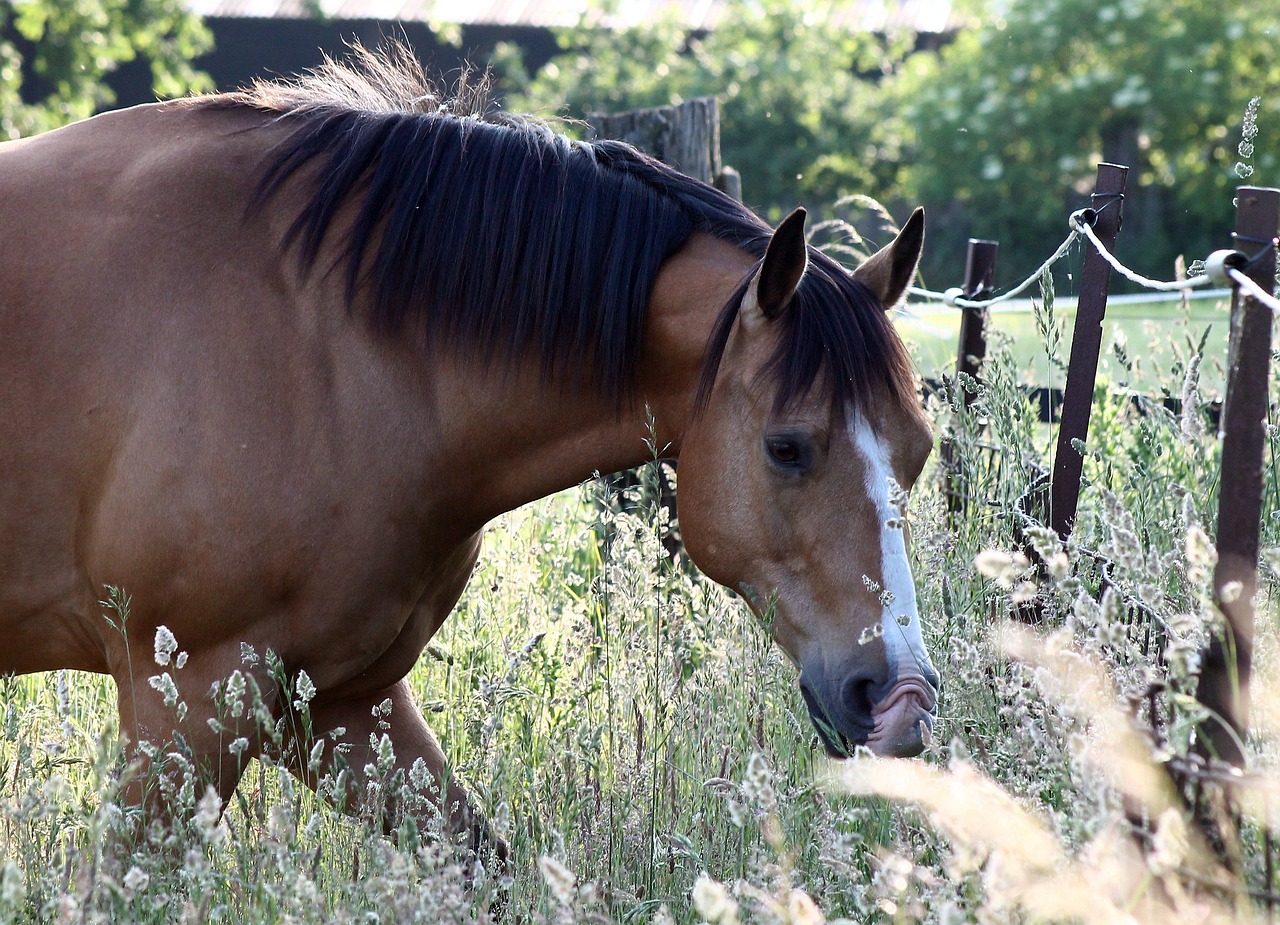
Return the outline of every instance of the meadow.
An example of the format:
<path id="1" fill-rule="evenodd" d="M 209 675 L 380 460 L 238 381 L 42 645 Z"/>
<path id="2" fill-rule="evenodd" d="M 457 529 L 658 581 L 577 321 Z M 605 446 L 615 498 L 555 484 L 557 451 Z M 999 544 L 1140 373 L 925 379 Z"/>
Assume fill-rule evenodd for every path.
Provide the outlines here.
<path id="1" fill-rule="evenodd" d="M 1275 823 L 1280 697 L 1275 611 L 1280 538 L 1280 432 L 1271 428 L 1251 762 L 1235 876 L 1223 868 L 1166 780 L 1163 761 L 1186 752 L 1197 709 L 1192 697 L 1200 652 L 1214 620 L 1209 591 L 1218 453 L 1205 410 L 1225 350 L 1204 344 L 1205 317 L 1189 311 L 1112 336 L 1088 446 L 1080 523 L 1065 549 L 1025 506 L 1026 489 L 1047 465 L 1052 441 L 1018 387 L 1065 363 L 1066 322 L 1049 296 L 1030 306 L 1030 327 L 1010 333 L 996 323 L 982 385 L 952 382 L 926 400 L 930 414 L 965 462 L 965 510 L 948 512 L 937 454 L 911 497 L 912 552 L 925 634 L 943 681 L 938 723 L 922 760 L 889 762 L 862 755 L 838 764 L 822 756 L 789 663 L 741 603 L 664 552 L 665 521 L 642 486 L 620 496 L 601 479 L 502 517 L 488 532 L 483 560 L 456 612 L 412 673 L 412 684 L 453 763 L 512 847 L 508 872 L 481 872 L 475 889 L 464 889 L 459 855 L 439 831 L 402 823 L 390 837 L 371 808 L 343 815 L 298 786 L 272 756 L 253 764 L 226 810 L 177 776 L 170 785 L 182 815 L 175 828 L 132 841 L 117 838 L 130 813 L 117 796 L 131 768 L 114 735 L 111 681 L 69 672 L 0 680 L 0 922 L 490 922 L 690 923 L 1153 921 L 1168 923 L 1262 919 L 1246 888 L 1259 889 L 1265 858 L 1258 828 Z M 252 687 L 234 679 L 218 694 L 233 717 L 273 728 Z M 1127 385 L 1156 372 L 1165 389 L 1186 400 L 1181 416 L 1123 394 Z M 1031 598 L 1043 604 L 1045 625 L 1031 634 L 1008 616 Z M 280 675 L 282 686 L 305 707 L 305 683 Z M 1027 540 L 1048 565 L 1038 573 L 1019 548 Z M 127 632 L 127 604 L 117 593 L 110 611 Z"/>
<path id="2" fill-rule="evenodd" d="M 1182 382 L 1170 380 L 1169 370 L 1161 364 L 1163 349 L 1146 363 L 1146 345 L 1180 335 L 1200 337 L 1208 331 L 1203 350 L 1207 363 L 1200 376 L 1204 387 L 1220 395 L 1226 382 L 1222 366 L 1226 356 L 1230 295 L 1221 291 L 1192 291 L 1184 298 L 1171 294 L 1113 295 L 1108 301 L 1106 320 L 1112 343 L 1137 346 L 1131 368 L 1120 367 L 1112 372 L 1123 372 L 1125 381 L 1149 394 L 1159 394 L 1162 388 L 1180 388 Z M 920 374 L 930 379 L 939 379 L 954 369 L 961 314 L 958 309 L 937 303 L 914 303 L 896 323 L 904 339 L 913 346 Z M 1025 366 L 1028 383 L 1063 387 L 1065 377 L 1050 359 L 1037 319 L 1038 300 L 1016 299 L 991 307 L 988 325 L 1008 338 L 1010 351 Z M 1053 356 L 1066 357 L 1070 350 L 1075 314 L 1075 298 L 1059 297 L 1055 305 L 1056 315 L 1064 322 L 1061 341 Z"/>

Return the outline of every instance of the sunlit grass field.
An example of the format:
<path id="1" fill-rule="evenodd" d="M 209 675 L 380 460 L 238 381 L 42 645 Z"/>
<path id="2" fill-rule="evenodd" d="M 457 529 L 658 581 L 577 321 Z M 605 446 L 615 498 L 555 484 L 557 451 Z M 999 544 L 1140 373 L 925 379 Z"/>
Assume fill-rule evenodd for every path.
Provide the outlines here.
<path id="1" fill-rule="evenodd" d="M 1205 365 L 1200 375 L 1205 389 L 1218 393 L 1223 391 L 1231 299 L 1220 291 L 1193 291 L 1184 300 L 1168 294 L 1113 296 L 1108 303 L 1104 325 L 1111 343 L 1120 342 L 1131 354 L 1132 367 L 1124 370 L 1123 380 L 1133 387 L 1158 395 L 1161 388 L 1179 387 L 1159 360 L 1171 339 L 1181 337 L 1204 338 Z M 933 380 L 954 370 L 961 317 L 961 310 L 938 303 L 914 303 L 898 316 L 897 328 L 914 349 L 921 374 Z M 1011 352 L 1025 367 L 1029 383 L 1062 388 L 1066 379 L 1050 360 L 1036 319 L 1039 300 L 1015 299 L 989 308 L 988 328 L 1008 339 Z M 1055 303 L 1056 313 L 1065 323 L 1057 356 L 1064 360 L 1070 352 L 1075 316 L 1075 298 L 1058 298 Z M 1148 361 L 1148 344 L 1156 343 L 1155 362 Z"/>
<path id="2" fill-rule="evenodd" d="M 128 812 L 116 795 L 129 768 L 114 739 L 112 682 L 67 671 L 0 682 L 0 921 L 477 922 L 500 916 L 507 922 L 850 922 L 1227 921 L 1262 914 L 1240 885 L 1258 886 L 1263 860 L 1255 829 L 1280 802 L 1248 799 L 1237 879 L 1222 870 L 1165 784 L 1156 760 L 1187 750 L 1198 656 L 1213 618 L 1208 589 L 1218 486 L 1216 439 L 1200 409 L 1217 395 L 1197 374 L 1221 357 L 1196 355 L 1204 320 L 1192 313 L 1109 351 L 1105 380 L 1129 382 L 1137 355 L 1188 408 L 1180 417 L 1100 387 L 1088 446 L 1080 524 L 1064 550 L 1020 499 L 1047 463 L 1048 438 L 1019 389 L 1045 370 L 1065 362 L 1064 317 L 1037 301 L 1027 336 L 995 334 L 982 388 L 965 411 L 954 387 L 928 400 L 929 412 L 965 462 L 965 511 L 949 514 L 936 457 L 912 496 L 910 517 L 921 617 L 944 686 L 932 742 L 921 761 L 829 763 L 820 752 L 790 665 L 738 600 L 665 555 L 661 519 L 640 490 L 620 499 L 598 480 L 504 516 L 489 529 L 483 558 L 461 604 L 412 673 L 413 687 L 456 768 L 512 847 L 506 877 L 487 872 L 468 890 L 456 853 L 438 833 L 404 826 L 389 836 L 369 814 L 342 815 L 298 786 L 273 760 L 253 763 L 226 812 L 195 789 L 174 794 L 185 813 L 172 830 L 131 842 L 115 836 Z M 1252 762 L 1263 772 L 1275 770 L 1280 701 L 1276 696 L 1275 572 L 1265 567 L 1261 593 Z M 1263 544 L 1274 564 L 1280 518 L 1272 429 Z M 1035 597 L 1043 603 L 1047 626 L 1030 638 L 1006 619 L 1014 606 Z M 1020 555 L 1020 537 L 1036 545 L 1050 567 L 1039 573 Z M 1146 819 L 1151 835 L 1142 849 L 1125 819 Z M 1151 744 L 1149 702 L 1160 708 L 1160 748 Z"/>

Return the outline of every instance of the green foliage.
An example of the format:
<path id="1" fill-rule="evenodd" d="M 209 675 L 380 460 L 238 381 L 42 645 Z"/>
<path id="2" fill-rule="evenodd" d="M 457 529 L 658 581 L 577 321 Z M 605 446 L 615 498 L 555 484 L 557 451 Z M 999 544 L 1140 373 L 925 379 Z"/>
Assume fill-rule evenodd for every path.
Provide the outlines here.
<path id="1" fill-rule="evenodd" d="M 0 0 L 0 139 L 32 134 L 86 117 L 114 101 L 103 79 L 120 65 L 140 57 L 150 60 L 154 89 L 159 97 L 175 97 L 195 89 L 209 89 L 210 81 L 191 66 L 190 60 L 211 47 L 211 37 L 197 16 L 189 12 L 182 0 Z"/>
<path id="2" fill-rule="evenodd" d="M 1097 161 L 1110 160 L 1131 167 L 1121 253 L 1150 275 L 1168 276 L 1179 253 L 1191 261 L 1222 245 L 1231 221 L 1231 189 L 1242 182 L 1266 182 L 1280 166 L 1279 149 L 1240 136 L 1248 100 L 1262 97 L 1255 128 L 1265 140 L 1280 114 L 1280 59 L 1272 51 L 1280 28 L 1280 6 L 1243 0 L 1207 5 L 1191 0 L 978 0 L 963 6 L 972 21 L 941 51 L 910 54 L 912 38 L 871 36 L 832 27 L 828 0 L 733 0 L 714 31 L 690 35 L 671 18 L 613 31 L 598 27 L 610 8 L 594 8 L 579 26 L 560 33 L 562 52 L 534 75 L 525 75 L 509 53 L 499 57 L 513 107 L 580 118 L 590 111 L 616 112 L 714 94 L 721 100 L 724 161 L 742 171 L 746 202 L 775 220 L 800 200 L 824 216 L 831 202 L 849 194 L 869 194 L 904 208 L 923 202 L 932 212 L 925 278 L 955 281 L 968 236 L 1002 240 L 1001 278 L 1027 273 L 1066 235 L 1065 217 L 1091 190 Z"/>
<path id="3" fill-rule="evenodd" d="M 499 62 L 513 91 L 508 102 L 513 108 L 580 118 L 591 112 L 616 112 L 676 103 L 696 96 L 717 95 L 721 104 L 721 138 L 724 161 L 743 172 L 745 201 L 776 220 L 800 198 L 818 206 L 851 192 L 871 193 L 886 182 L 893 167 L 871 149 L 871 126 L 864 115 L 875 93 L 875 83 L 859 76 L 886 73 L 905 52 L 905 43 L 833 26 L 830 13 L 839 5 L 835 0 L 730 0 L 714 31 L 690 35 L 672 18 L 612 31 L 593 26 L 599 14 L 590 14 L 579 27 L 563 30 L 558 39 L 564 51 L 529 79 L 509 56 Z"/>
<path id="4" fill-rule="evenodd" d="M 920 199 L 947 219 L 933 224 L 935 259 L 942 243 L 949 267 L 955 265 L 966 236 L 982 236 L 1017 245 L 1001 258 L 1006 279 L 1027 271 L 1066 234 L 1064 216 L 1092 189 L 1095 163 L 1104 159 L 1131 167 L 1121 249 L 1150 274 L 1171 275 L 1175 256 L 1200 257 L 1222 244 L 1231 222 L 1231 189 L 1242 181 L 1235 168 L 1241 121 L 1250 97 L 1263 97 L 1262 132 L 1280 115 L 1280 60 L 1272 52 L 1280 27 L 1280 6 L 1240 0 L 1205 5 L 1194 0 L 1012 0 L 980 27 L 963 31 L 939 54 L 916 55 L 886 88 L 885 104 L 898 118 L 884 130 L 904 147 L 897 195 Z M 1263 174 L 1273 176 L 1280 162 L 1273 145 L 1251 164 Z"/>

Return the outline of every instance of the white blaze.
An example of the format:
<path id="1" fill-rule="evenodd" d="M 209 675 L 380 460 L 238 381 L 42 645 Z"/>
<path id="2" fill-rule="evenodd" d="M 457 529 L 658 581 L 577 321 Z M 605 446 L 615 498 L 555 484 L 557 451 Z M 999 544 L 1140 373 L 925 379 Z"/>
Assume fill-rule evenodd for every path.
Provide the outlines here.
<path id="1" fill-rule="evenodd" d="M 869 577 L 880 584 L 888 602 L 882 611 L 881 628 L 892 676 L 899 677 L 932 673 L 932 666 L 922 638 L 913 579 L 907 554 L 903 521 L 905 514 L 894 501 L 893 495 L 899 493 L 892 471 L 888 448 L 859 413 L 849 427 L 852 440 L 868 465 L 866 484 L 869 498 L 875 506 L 881 550 L 882 575 Z"/>

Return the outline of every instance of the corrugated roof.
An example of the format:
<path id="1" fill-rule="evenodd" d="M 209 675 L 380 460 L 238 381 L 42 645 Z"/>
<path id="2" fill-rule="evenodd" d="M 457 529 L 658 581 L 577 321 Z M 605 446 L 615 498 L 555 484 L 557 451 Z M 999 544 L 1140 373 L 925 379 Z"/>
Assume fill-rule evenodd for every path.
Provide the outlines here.
<path id="1" fill-rule="evenodd" d="M 543 26 L 565 26 L 577 24 L 589 6 L 589 0 L 318 0 L 319 6 L 326 16 L 341 19 L 423 20 L 447 23 Z M 883 31 L 905 29 L 921 32 L 944 32 L 952 23 L 952 0 L 849 0 L 834 16 L 837 25 L 860 31 Z M 628 0 L 606 19 L 607 24 L 617 26 L 633 25 L 671 15 L 690 28 L 713 28 L 723 11 L 724 0 Z M 188 7 L 204 17 L 309 18 L 315 5 L 302 0 L 187 0 Z"/>

